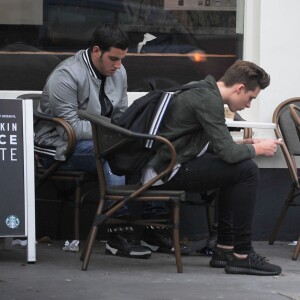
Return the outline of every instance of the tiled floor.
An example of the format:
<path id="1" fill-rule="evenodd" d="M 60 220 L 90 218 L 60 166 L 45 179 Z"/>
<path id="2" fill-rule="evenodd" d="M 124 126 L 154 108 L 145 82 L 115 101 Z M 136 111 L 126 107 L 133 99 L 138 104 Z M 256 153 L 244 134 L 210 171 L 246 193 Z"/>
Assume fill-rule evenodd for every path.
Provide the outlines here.
<path id="1" fill-rule="evenodd" d="M 300 261 L 292 261 L 291 256 L 294 246 L 288 246 L 288 242 L 278 242 L 270 247 L 267 242 L 254 242 L 255 248 L 257 252 L 269 258 L 271 262 L 281 265 L 284 271 L 281 276 L 266 276 L 230 275 L 224 273 L 224 269 L 213 269 L 208 266 L 209 257 L 197 256 L 183 256 L 184 273 L 179 275 L 176 271 L 175 259 L 173 255 L 163 254 L 153 254 L 151 258 L 147 260 L 132 259 L 108 256 L 104 254 L 104 243 L 98 242 L 96 243 L 88 271 L 81 271 L 80 252 L 62 251 L 64 241 L 56 241 L 50 244 L 37 244 L 37 262 L 33 264 L 26 264 L 26 248 L 19 246 L 14 246 L 12 250 L 0 250 L 0 300 L 7 300 L 18 299 L 22 300 L 43 299 L 92 299 L 169 300 L 218 299 L 243 300 L 250 299 L 269 300 L 300 299 Z"/>

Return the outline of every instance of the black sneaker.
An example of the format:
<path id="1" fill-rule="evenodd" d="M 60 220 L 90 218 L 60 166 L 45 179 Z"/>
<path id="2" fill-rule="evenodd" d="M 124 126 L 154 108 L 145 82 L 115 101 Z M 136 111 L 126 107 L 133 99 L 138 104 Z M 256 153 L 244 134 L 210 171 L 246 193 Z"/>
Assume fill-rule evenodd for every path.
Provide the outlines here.
<path id="1" fill-rule="evenodd" d="M 170 253 L 174 252 L 174 248 L 173 241 L 170 234 L 168 230 L 162 229 L 146 229 L 143 236 L 141 243 L 141 245 L 147 247 L 153 252 L 166 253 Z"/>
<path id="2" fill-rule="evenodd" d="M 249 254 L 248 253 L 248 257 L 244 259 L 240 259 L 233 254 L 229 255 L 228 258 L 227 264 L 225 268 L 225 272 L 231 274 L 238 274 L 259 275 L 270 276 L 279 275 L 282 271 L 281 267 L 270 263 L 265 259 L 267 258 L 253 252 Z"/>
<path id="3" fill-rule="evenodd" d="M 232 249 L 225 249 L 217 247 L 214 247 L 212 257 L 209 263 L 210 267 L 217 268 L 222 268 L 226 267 L 228 259 L 228 256 L 232 254 Z"/>
<path id="4" fill-rule="evenodd" d="M 127 237 L 120 235 L 112 235 L 106 243 L 106 249 L 105 253 L 111 255 L 121 256 L 125 257 L 134 258 L 141 258 L 143 259 L 150 258 L 151 254 L 151 251 L 146 247 L 141 246 L 141 244 L 136 240 L 132 240 Z"/>

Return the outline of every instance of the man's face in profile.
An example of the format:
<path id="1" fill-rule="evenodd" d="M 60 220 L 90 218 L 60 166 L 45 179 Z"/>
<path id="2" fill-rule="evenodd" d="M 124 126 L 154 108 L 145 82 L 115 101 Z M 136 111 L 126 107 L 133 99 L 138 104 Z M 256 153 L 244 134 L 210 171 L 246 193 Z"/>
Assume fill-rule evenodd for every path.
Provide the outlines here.
<path id="1" fill-rule="evenodd" d="M 240 111 L 246 108 L 250 108 L 252 100 L 256 98 L 260 91 L 260 88 L 258 87 L 254 90 L 247 90 L 244 85 L 245 84 L 237 84 L 235 90 L 235 91 L 231 96 L 227 103 L 229 108 L 232 112 L 235 112 Z"/>
<path id="2" fill-rule="evenodd" d="M 128 49 L 124 50 L 117 48 L 111 47 L 108 51 L 102 52 L 100 48 L 96 45 L 93 49 L 92 54 L 93 62 L 98 71 L 104 76 L 111 76 L 120 68 L 122 64 L 122 59 L 126 56 Z"/>

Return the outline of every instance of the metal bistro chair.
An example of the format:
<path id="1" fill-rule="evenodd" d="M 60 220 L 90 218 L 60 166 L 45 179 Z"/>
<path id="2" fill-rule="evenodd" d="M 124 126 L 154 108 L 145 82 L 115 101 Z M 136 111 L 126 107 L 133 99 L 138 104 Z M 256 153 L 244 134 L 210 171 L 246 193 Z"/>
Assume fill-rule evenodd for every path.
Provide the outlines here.
<path id="1" fill-rule="evenodd" d="M 129 201 L 168 201 L 172 206 L 173 216 L 168 219 L 172 219 L 172 225 L 168 222 L 160 222 L 163 220 L 153 220 L 154 224 L 149 220 L 137 220 L 133 223 L 142 225 L 172 227 L 173 231 L 173 237 L 177 270 L 180 273 L 184 272 L 181 259 L 179 235 L 179 224 L 180 202 L 185 200 L 185 191 L 161 190 L 157 190 L 152 187 L 154 183 L 171 172 L 175 163 L 176 157 L 176 153 L 172 144 L 166 139 L 160 136 L 155 135 L 141 134 L 122 128 L 111 123 L 109 118 L 101 116 L 96 116 L 85 111 L 79 111 L 78 114 L 82 118 L 90 121 L 92 125 L 94 148 L 98 174 L 99 180 L 99 188 L 100 196 L 99 203 L 93 223 L 85 246 L 80 259 L 83 260 L 82 270 L 87 270 L 94 242 L 98 231 L 98 227 L 109 220 L 113 213 L 122 207 Z M 172 157 L 168 167 L 145 185 L 138 185 L 106 186 L 103 168 L 102 158 L 111 153 L 128 142 L 135 139 L 153 140 L 158 143 L 162 143 L 167 146 L 171 153 Z M 104 212 L 104 205 L 106 200 L 115 200 L 116 204 Z"/>
<path id="2" fill-rule="evenodd" d="M 295 124 L 299 140 L 300 140 L 300 107 L 295 105 L 296 104 L 290 104 L 289 107 L 290 113 L 293 120 Z M 297 244 L 294 250 L 292 257 L 293 260 L 297 260 L 300 250 L 300 234 L 297 241 Z M 296 166 L 295 172 L 297 175 L 297 188 L 300 189 L 299 178 L 297 172 L 297 168 Z"/>
<path id="3" fill-rule="evenodd" d="M 55 182 L 59 181 L 64 182 L 73 182 L 75 186 L 71 188 L 75 193 L 73 205 L 74 209 L 74 223 L 73 227 L 75 240 L 80 240 L 80 208 L 84 199 L 87 195 L 97 184 L 97 175 L 82 171 L 67 171 L 59 170 L 59 167 L 65 163 L 65 161 L 55 161 L 49 168 L 45 168 L 39 165 L 38 160 L 39 153 L 44 151 L 35 145 L 35 189 L 38 190 L 45 182 L 50 181 Z M 70 124 L 62 118 L 51 117 L 43 114 L 37 111 L 41 96 L 41 94 L 35 93 L 37 94 L 30 93 L 32 94 L 25 94 L 18 96 L 18 98 L 25 99 L 33 99 L 33 105 L 34 121 L 35 125 L 40 122 L 51 122 L 64 128 L 67 136 L 68 145 L 65 153 L 67 160 L 72 154 L 76 143 L 76 139 L 74 131 Z M 70 191 L 66 193 L 58 188 L 56 189 L 61 199 L 61 204 L 70 198 L 68 198 Z M 91 183 L 91 187 L 83 194 L 83 185 L 87 183 Z"/>
<path id="4" fill-rule="evenodd" d="M 300 204 L 295 202 L 295 199 L 299 196 L 300 190 L 300 185 L 295 156 L 300 156 L 300 144 L 299 139 L 295 125 L 291 116 L 290 109 L 290 104 L 293 112 L 292 115 L 297 123 L 298 119 L 297 113 L 295 109 L 300 105 L 300 97 L 288 99 L 278 105 L 273 114 L 273 121 L 276 125 L 275 132 L 276 137 L 283 139 L 283 144 L 281 145 L 281 149 L 285 159 L 289 171 L 291 176 L 291 186 L 273 230 L 269 242 L 272 245 L 277 238 L 281 225 L 282 225 L 288 209 L 290 207 L 299 206 Z M 298 244 L 296 248 L 292 257 L 296 261 L 299 251 L 300 243 L 298 239 Z"/>

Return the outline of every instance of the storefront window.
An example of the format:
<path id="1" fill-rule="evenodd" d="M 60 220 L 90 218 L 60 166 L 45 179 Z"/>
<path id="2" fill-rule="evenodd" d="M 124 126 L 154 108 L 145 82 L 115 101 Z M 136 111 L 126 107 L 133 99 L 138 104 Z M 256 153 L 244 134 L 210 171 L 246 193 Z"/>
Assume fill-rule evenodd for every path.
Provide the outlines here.
<path id="1" fill-rule="evenodd" d="M 129 54 L 124 64 L 128 64 L 128 68 L 136 74 L 138 70 L 138 64 L 146 72 L 145 77 L 151 76 L 155 78 L 164 73 L 164 77 L 171 71 L 170 67 L 176 63 L 177 78 L 165 78 L 162 86 L 175 83 L 184 83 L 195 77 L 200 79 L 210 72 L 217 77 L 235 60 L 242 57 L 242 44 L 243 34 L 236 31 L 237 15 L 237 2 L 242 0 L 21 0 L 3 0 L 0 5 L 0 46 L 3 47 L 16 42 L 28 44 L 42 51 L 57 53 L 67 52 L 72 53 L 85 48 L 94 29 L 100 23 L 113 23 L 118 25 L 128 34 L 130 41 Z M 128 87 L 134 90 L 147 88 L 139 80 L 132 84 Z M 145 58 L 143 60 L 131 58 L 150 56 L 153 59 Z M 150 67 L 153 64 L 160 68 L 160 71 Z M 149 62 L 149 70 L 145 68 Z M 165 71 L 161 69 L 165 67 Z"/>

